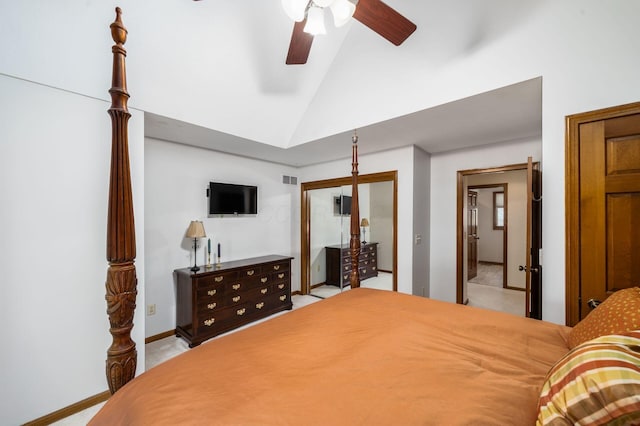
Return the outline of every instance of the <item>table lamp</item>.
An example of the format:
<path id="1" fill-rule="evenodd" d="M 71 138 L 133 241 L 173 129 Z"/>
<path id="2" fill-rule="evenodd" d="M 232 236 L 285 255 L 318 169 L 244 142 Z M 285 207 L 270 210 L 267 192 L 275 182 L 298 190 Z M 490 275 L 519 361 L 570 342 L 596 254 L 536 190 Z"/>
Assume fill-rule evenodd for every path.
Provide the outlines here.
<path id="1" fill-rule="evenodd" d="M 197 260 L 196 256 L 197 244 L 197 238 L 206 238 L 206 235 L 202 221 L 191 221 L 188 229 L 186 233 L 186 238 L 194 238 L 194 266 L 189 269 L 194 272 L 200 269 L 196 264 Z"/>
<path id="2" fill-rule="evenodd" d="M 363 239 L 362 243 L 365 244 L 366 244 L 366 227 L 369 227 L 369 222 L 367 218 L 362 218 L 361 221 L 360 226 L 362 227 L 363 233 Z"/>

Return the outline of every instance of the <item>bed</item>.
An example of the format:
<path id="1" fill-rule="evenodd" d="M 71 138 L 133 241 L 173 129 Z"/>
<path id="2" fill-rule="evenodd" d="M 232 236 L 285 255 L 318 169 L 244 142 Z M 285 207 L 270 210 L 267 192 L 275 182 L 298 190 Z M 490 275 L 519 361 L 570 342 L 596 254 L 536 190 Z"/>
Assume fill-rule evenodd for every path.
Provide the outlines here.
<path id="1" fill-rule="evenodd" d="M 93 425 L 139 424 L 231 424 L 235 425 L 438 424 L 456 425 L 507 424 L 605 424 L 614 420 L 621 424 L 640 424 L 640 288 L 617 291 L 573 329 L 562 325 L 394 292 L 359 288 L 358 268 L 352 268 L 351 290 L 202 344 L 134 378 L 126 378 L 89 424 Z M 357 137 L 353 137 L 353 199 L 350 243 L 352 259 L 357 259 L 360 248 L 357 182 L 358 176 Z M 135 345 L 123 346 L 129 359 L 135 354 Z M 125 71 L 123 66 L 114 67 L 114 73 Z M 125 81 L 124 75 L 113 80 Z M 123 317 L 124 325 L 132 320 Z"/>

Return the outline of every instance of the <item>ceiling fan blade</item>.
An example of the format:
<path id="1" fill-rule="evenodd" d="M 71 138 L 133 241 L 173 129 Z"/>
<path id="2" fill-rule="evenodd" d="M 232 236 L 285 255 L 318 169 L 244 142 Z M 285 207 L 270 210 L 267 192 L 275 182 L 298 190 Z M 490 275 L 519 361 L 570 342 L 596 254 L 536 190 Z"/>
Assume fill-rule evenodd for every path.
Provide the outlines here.
<path id="1" fill-rule="evenodd" d="M 379 0 L 359 0 L 353 17 L 398 47 L 416 30 L 417 26 L 395 10 Z"/>
<path id="2" fill-rule="evenodd" d="M 306 18 L 300 22 L 295 22 L 286 61 L 287 65 L 305 64 L 307 61 L 313 40 L 313 35 L 307 33 L 303 31 L 306 22 Z"/>

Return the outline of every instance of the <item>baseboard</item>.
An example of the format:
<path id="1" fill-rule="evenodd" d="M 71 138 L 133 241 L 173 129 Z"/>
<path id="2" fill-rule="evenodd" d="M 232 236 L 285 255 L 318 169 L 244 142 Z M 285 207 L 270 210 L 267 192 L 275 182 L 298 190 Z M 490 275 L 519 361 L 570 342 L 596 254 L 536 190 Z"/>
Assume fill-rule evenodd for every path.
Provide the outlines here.
<path id="1" fill-rule="evenodd" d="M 314 289 L 324 285 L 326 284 L 324 281 L 323 283 L 315 284 L 310 286 L 310 289 Z"/>
<path id="2" fill-rule="evenodd" d="M 391 273 L 394 271 L 382 269 L 378 269 L 378 272 Z"/>
<path id="3" fill-rule="evenodd" d="M 24 424 L 23 426 L 45 426 L 63 419 L 84 410 L 97 404 L 106 401 L 112 395 L 108 390 L 88 398 L 56 411 Z"/>
<path id="4" fill-rule="evenodd" d="M 526 291 L 526 289 L 525 288 L 510 286 L 507 285 L 505 288 L 507 289 L 521 291 Z"/>
<path id="5" fill-rule="evenodd" d="M 501 262 L 483 261 L 478 261 L 479 264 L 491 265 L 495 265 L 502 266 L 505 264 Z"/>
<path id="6" fill-rule="evenodd" d="M 172 336 L 176 334 L 175 329 L 173 329 L 156 335 L 145 338 L 145 344 L 146 344 Z"/>
<path id="7" fill-rule="evenodd" d="M 300 290 L 295 290 L 297 291 L 292 291 L 292 296 L 295 295 L 300 295 L 302 294 Z"/>

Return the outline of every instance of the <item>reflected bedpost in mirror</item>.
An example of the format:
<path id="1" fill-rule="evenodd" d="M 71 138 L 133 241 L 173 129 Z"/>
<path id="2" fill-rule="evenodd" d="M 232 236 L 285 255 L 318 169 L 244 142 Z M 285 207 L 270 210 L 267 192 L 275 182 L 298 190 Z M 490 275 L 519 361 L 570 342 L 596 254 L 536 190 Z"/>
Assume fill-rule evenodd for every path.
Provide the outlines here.
<path id="1" fill-rule="evenodd" d="M 308 277 L 302 270 L 303 284 L 303 293 L 323 298 L 329 297 L 350 289 L 349 278 L 351 265 L 349 252 L 350 220 L 349 209 L 338 204 L 348 203 L 352 194 L 351 184 L 342 184 L 351 181 L 349 177 L 321 181 L 302 183 L 303 187 L 306 213 L 303 218 L 303 229 L 308 230 L 308 235 L 302 235 L 303 257 L 308 253 L 308 262 L 302 261 L 303 267 L 308 264 Z M 362 244 L 361 260 L 359 259 L 361 286 L 366 287 L 392 290 L 396 290 L 395 263 L 396 192 L 395 185 L 396 172 L 385 172 L 378 174 L 358 176 L 367 183 L 359 183 L 359 209 L 362 216 L 368 218 L 370 225 L 367 234 L 367 244 Z M 366 251 L 373 248 L 373 253 Z"/>

